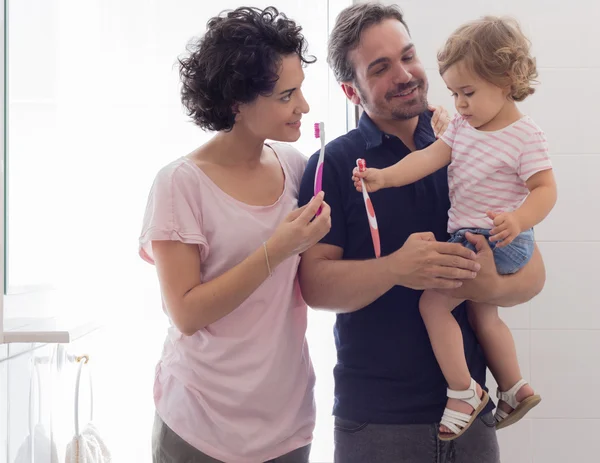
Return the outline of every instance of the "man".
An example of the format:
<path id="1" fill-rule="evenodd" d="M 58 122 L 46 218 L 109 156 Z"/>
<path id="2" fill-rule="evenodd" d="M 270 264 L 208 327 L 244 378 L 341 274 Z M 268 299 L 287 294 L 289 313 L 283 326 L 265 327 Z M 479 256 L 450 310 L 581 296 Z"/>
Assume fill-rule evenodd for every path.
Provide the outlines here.
<path id="1" fill-rule="evenodd" d="M 477 255 L 461 246 L 447 243 L 447 212 L 449 208 L 447 173 L 444 169 L 409 186 L 382 190 L 371 196 L 380 230 L 382 257 L 376 260 L 362 196 L 355 190 L 351 177 L 357 158 L 364 158 L 368 166 L 382 168 L 392 165 L 412 150 L 421 149 L 435 141 L 427 104 L 427 78 L 400 11 L 394 6 L 366 3 L 347 8 L 339 16 L 330 38 L 328 60 L 347 97 L 364 110 L 358 128 L 327 144 L 323 180 L 325 199 L 331 207 L 332 230 L 320 243 L 304 253 L 299 271 L 303 296 L 310 306 L 337 312 L 335 335 L 338 359 L 335 369 L 335 461 L 339 463 L 469 463 L 499 463 L 499 452 L 491 403 L 463 437 L 444 443 L 437 438 L 439 422 L 446 402 L 446 383 L 435 359 L 418 307 L 421 289 L 451 289 L 455 296 L 504 306 L 515 305 L 531 299 L 542 289 L 545 278 L 544 266 L 537 248 L 531 262 L 516 275 L 502 277 L 497 274 L 491 250 L 482 236 L 469 237 L 479 250 Z M 463 331 L 465 353 L 472 376 L 480 385 L 485 386 L 486 365 L 481 350 L 469 325 L 464 305 L 453 311 Z M 317 154 L 310 159 L 300 190 L 300 205 L 307 203 L 312 197 Z"/>

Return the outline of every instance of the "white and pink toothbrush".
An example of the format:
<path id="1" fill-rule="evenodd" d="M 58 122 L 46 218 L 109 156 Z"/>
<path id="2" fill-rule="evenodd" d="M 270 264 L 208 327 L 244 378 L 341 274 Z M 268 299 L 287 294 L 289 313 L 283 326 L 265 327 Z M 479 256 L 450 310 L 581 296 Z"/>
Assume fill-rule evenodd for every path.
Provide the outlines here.
<path id="1" fill-rule="evenodd" d="M 378 230 L 378 226 L 376 218 L 374 209 L 363 180 L 361 179 L 362 193 L 367 215 L 371 233 L 375 254 L 376 258 L 379 258 L 381 253 L 380 239 Z M 366 161 L 363 159 L 357 159 L 356 164 L 360 172 L 364 172 L 366 169 Z"/>
<path id="2" fill-rule="evenodd" d="M 320 122 L 314 124 L 314 130 L 315 138 L 320 139 L 321 143 L 321 147 L 315 174 L 314 189 L 314 195 L 317 195 L 322 189 L 323 165 L 324 161 L 325 149 L 325 136 L 324 123 Z M 319 215 L 321 211 L 320 207 L 316 214 Z"/>

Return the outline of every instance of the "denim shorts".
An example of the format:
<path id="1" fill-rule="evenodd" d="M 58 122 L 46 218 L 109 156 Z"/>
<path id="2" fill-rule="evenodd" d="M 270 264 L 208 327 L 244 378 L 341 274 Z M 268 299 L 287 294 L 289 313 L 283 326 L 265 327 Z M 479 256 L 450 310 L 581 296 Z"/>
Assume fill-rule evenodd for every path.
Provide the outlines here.
<path id="1" fill-rule="evenodd" d="M 465 234 L 469 232 L 482 235 L 486 237 L 493 252 L 496 266 L 499 274 L 511 274 L 516 272 L 528 263 L 533 253 L 534 247 L 534 233 L 532 228 L 517 236 L 508 246 L 502 247 L 497 247 L 498 242 L 489 242 L 490 233 L 490 229 L 460 229 L 451 235 L 449 242 L 462 244 L 471 250 L 476 251 L 474 246 L 466 239 Z"/>

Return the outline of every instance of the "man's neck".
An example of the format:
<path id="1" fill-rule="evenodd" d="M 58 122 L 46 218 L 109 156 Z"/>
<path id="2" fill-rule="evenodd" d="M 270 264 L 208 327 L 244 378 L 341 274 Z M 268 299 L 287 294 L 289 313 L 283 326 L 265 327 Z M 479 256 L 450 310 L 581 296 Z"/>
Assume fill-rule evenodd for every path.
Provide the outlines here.
<path id="1" fill-rule="evenodd" d="M 377 127 L 385 133 L 398 137 L 404 144 L 408 148 L 412 151 L 416 150 L 414 139 L 414 135 L 419 121 L 419 116 L 415 116 L 414 118 L 403 120 L 393 120 L 387 119 L 383 120 L 379 118 L 369 115 Z"/>

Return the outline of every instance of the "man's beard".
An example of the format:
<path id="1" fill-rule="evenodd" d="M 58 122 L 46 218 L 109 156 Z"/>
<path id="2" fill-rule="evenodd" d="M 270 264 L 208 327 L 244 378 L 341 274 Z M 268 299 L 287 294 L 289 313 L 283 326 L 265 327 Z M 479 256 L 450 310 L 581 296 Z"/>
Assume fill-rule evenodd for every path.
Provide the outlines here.
<path id="1" fill-rule="evenodd" d="M 420 79 L 406 84 L 400 84 L 392 91 L 388 91 L 385 96 L 385 101 L 391 104 L 393 96 L 406 90 L 416 87 L 419 94 L 412 100 L 405 103 L 403 108 L 391 108 L 391 117 L 395 120 L 408 120 L 420 115 L 428 109 L 427 94 L 427 86 L 424 80 Z M 368 110 L 375 114 L 380 113 L 382 108 L 375 105 L 371 105 L 369 101 L 364 94 L 358 83 L 355 83 L 361 102 L 363 109 Z"/>
<path id="2" fill-rule="evenodd" d="M 425 83 L 422 79 L 405 84 L 400 84 L 395 90 L 386 93 L 385 100 L 391 103 L 393 100 L 394 95 L 410 89 L 417 88 L 415 98 L 405 102 L 401 108 L 392 108 L 391 113 L 393 119 L 398 120 L 408 120 L 420 115 L 427 110 L 428 106 Z"/>

